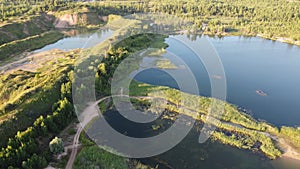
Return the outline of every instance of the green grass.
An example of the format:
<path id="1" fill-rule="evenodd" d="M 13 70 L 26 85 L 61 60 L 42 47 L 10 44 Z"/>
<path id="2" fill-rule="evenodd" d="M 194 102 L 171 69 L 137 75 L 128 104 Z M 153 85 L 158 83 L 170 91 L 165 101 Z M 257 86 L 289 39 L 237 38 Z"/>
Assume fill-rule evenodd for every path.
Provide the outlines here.
<path id="1" fill-rule="evenodd" d="M 9 57 L 18 55 L 26 51 L 30 51 L 41 48 L 48 44 L 55 42 L 60 39 L 63 38 L 63 34 L 60 33 L 56 31 L 50 31 L 52 32 L 47 32 L 40 35 L 37 35 L 20 40 L 18 40 L 4 44 L 5 45 L 0 46 L 0 60 L 10 59 L 9 58 Z"/>
<path id="2" fill-rule="evenodd" d="M 71 70 L 70 64 L 73 64 L 73 59 L 70 57 L 66 57 L 64 63 L 52 65 L 54 63 L 46 65 L 40 69 L 35 72 L 18 71 L 8 74 L 0 76 L 0 145 L 1 147 L 5 146 L 9 137 L 13 137 L 17 131 L 21 131 L 24 130 L 33 123 L 35 119 L 41 115 L 45 115 L 52 112 L 52 105 L 60 99 L 61 95 L 61 85 L 66 79 L 67 75 Z"/>
<path id="3" fill-rule="evenodd" d="M 223 102 L 219 101 L 217 107 L 223 104 L 224 106 L 224 114 L 216 118 L 221 119 L 219 123 L 212 122 L 213 125 L 217 126 L 218 130 L 213 133 L 212 138 L 221 142 L 227 144 L 240 148 L 245 149 L 249 149 L 254 150 L 259 149 L 269 157 L 269 158 L 274 159 L 277 157 L 281 156 L 281 152 L 277 146 L 276 148 L 274 141 L 263 133 L 264 132 L 268 133 L 269 132 L 276 135 L 277 128 L 264 122 L 260 122 L 254 119 L 250 116 L 244 113 L 238 111 L 236 107 L 228 103 Z M 169 111 L 187 115 L 193 117 L 194 119 L 202 121 L 203 123 L 207 123 L 207 117 L 212 107 L 212 103 L 216 99 L 193 95 L 186 93 L 181 92 L 175 89 L 170 88 L 161 86 L 155 86 L 132 81 L 130 88 L 130 95 L 135 96 L 150 96 L 158 98 L 162 98 L 166 100 L 170 103 L 166 107 Z M 179 109 L 178 107 L 183 106 L 185 109 Z M 256 147 L 254 146 L 258 144 L 261 146 Z M 211 115 L 214 117 L 214 113 Z M 293 139 L 293 137 L 289 139 Z"/>
<path id="4" fill-rule="evenodd" d="M 26 38 L 32 36 L 39 35 L 43 33 L 48 31 L 53 28 L 52 21 L 47 19 L 44 15 L 34 15 L 36 16 L 31 16 L 26 19 L 26 20 L 19 19 L 14 19 L 14 22 L 5 24 L 6 25 L 1 26 L 0 37 L 0 45 L 14 41 Z M 51 15 L 47 17 L 51 18 Z"/>
<path id="5" fill-rule="evenodd" d="M 72 135 L 76 134 L 76 130 L 74 128 L 70 128 L 68 131 L 69 136 L 70 135 Z"/>
<path id="6" fill-rule="evenodd" d="M 105 111 L 112 106 L 112 102 L 111 99 L 106 99 L 108 100 L 105 100 L 99 103 L 98 105 L 101 112 L 103 113 L 107 112 Z"/>
<path id="7" fill-rule="evenodd" d="M 299 151 L 300 149 L 300 127 L 296 128 L 291 127 L 287 127 L 283 126 L 280 130 L 280 134 L 296 147 Z M 289 139 L 289 138 L 293 138 L 294 139 Z"/>
<path id="8" fill-rule="evenodd" d="M 281 153 L 270 138 L 263 134 L 263 132 L 269 132 L 276 135 L 277 128 L 264 122 L 257 121 L 250 116 L 244 113 L 238 111 L 237 107 L 228 103 L 216 99 L 199 96 L 181 92 L 177 90 L 162 86 L 154 86 L 133 81 L 132 82 L 129 90 L 131 96 L 150 96 L 165 99 L 170 103 L 166 107 L 169 111 L 190 116 L 205 123 L 208 123 L 207 118 L 212 108 L 218 109 L 213 111 L 218 111 L 224 104 L 224 113 L 219 117 L 212 113 L 211 117 L 220 119 L 221 123 L 212 123 L 220 129 L 219 134 L 214 136 L 217 140 L 223 140 L 224 143 L 247 149 L 256 143 L 260 143 L 259 149 L 272 159 L 273 159 L 281 155 Z M 129 55 L 140 50 L 151 47 L 154 42 L 163 46 L 165 36 L 150 34 L 140 34 L 125 39 L 121 41 L 108 51 L 109 56 L 104 58 L 103 62 L 105 71 L 102 71 L 103 67 L 99 71 L 98 78 L 100 82 L 106 82 L 113 74 L 118 64 Z M 130 67 L 123 67 L 119 70 L 123 75 L 137 69 L 139 65 L 135 64 Z M 223 132 L 227 132 L 232 133 L 236 132 L 240 137 L 225 138 Z M 141 58 L 138 57 L 125 60 L 131 63 L 140 63 Z M 119 76 L 122 78 L 118 79 L 119 84 L 127 80 L 121 79 L 125 76 Z M 216 102 L 217 107 L 212 107 L 212 103 Z M 109 84 L 101 85 L 109 89 Z M 183 106 L 185 109 L 182 110 L 177 107 Z M 100 93 L 108 89 L 101 89 Z M 100 107 L 104 110 L 105 106 L 101 105 Z"/>
<path id="9" fill-rule="evenodd" d="M 122 157 L 109 153 L 102 149 L 97 146 L 90 146 L 88 147 L 84 147 L 77 156 L 75 160 L 74 167 L 74 169 L 93 169 L 97 168 L 106 169 L 125 169 L 129 168 L 127 166 L 126 159 Z"/>

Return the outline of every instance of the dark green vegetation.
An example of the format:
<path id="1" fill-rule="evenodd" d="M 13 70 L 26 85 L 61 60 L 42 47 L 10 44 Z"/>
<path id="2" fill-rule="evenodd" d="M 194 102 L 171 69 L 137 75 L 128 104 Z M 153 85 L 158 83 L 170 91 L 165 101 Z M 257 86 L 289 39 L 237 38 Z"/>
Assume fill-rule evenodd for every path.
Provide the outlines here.
<path id="1" fill-rule="evenodd" d="M 232 0 L 210 1 L 200 1 L 192 0 L 174 1 L 170 0 L 164 1 L 156 1 L 146 1 L 135 3 L 131 1 L 113 2 L 94 3 L 94 8 L 99 9 L 100 13 L 104 15 L 108 14 L 107 10 L 111 13 L 122 14 L 122 13 L 126 14 L 136 12 L 160 12 L 178 16 L 194 23 L 194 27 L 189 28 L 191 32 L 202 30 L 207 34 L 222 34 L 220 35 L 232 34 L 255 35 L 260 34 L 268 38 L 274 38 L 281 37 L 290 38 L 290 41 L 300 41 L 300 35 L 298 30 L 300 30 L 300 5 L 299 1 L 276 0 L 272 1 L 267 0 L 261 1 L 244 0 L 240 1 Z"/>
<path id="2" fill-rule="evenodd" d="M 183 17 L 194 22 L 198 28 L 203 28 L 207 34 L 223 33 L 251 35 L 262 34 L 269 38 L 274 37 L 286 37 L 295 40 L 300 40 L 299 28 L 300 12 L 300 5 L 299 1 L 274 0 L 274 1 L 265 0 L 261 1 L 245 0 L 240 1 L 232 0 L 208 1 L 191 1 L 193 0 L 175 1 L 168 0 L 166 1 L 152 1 L 151 3 L 150 11 L 160 12 L 164 12 Z M 204 22 L 208 25 L 203 25 Z"/>
<path id="3" fill-rule="evenodd" d="M 66 93 L 63 93 L 63 98 L 56 103 L 52 105 L 53 110 L 52 114 L 41 116 L 35 120 L 32 126 L 28 127 L 25 131 L 19 132 L 13 137 L 9 139 L 6 148 L 2 148 L 0 155 L 0 164 L 1 168 L 13 167 L 32 168 L 44 168 L 47 164 L 47 160 L 51 160 L 51 155 L 48 146 L 51 138 L 68 125 L 72 121 L 75 116 L 71 102 L 65 96 Z"/>
<path id="4" fill-rule="evenodd" d="M 55 154 L 58 154 L 63 152 L 64 150 L 64 146 L 63 142 L 61 138 L 55 137 L 49 144 L 50 151 Z"/>
<path id="5" fill-rule="evenodd" d="M 84 146 L 83 148 L 77 156 L 74 165 L 74 169 L 83 169 L 81 168 L 89 169 L 93 169 L 99 167 L 99 168 L 110 169 L 114 168 L 115 169 L 154 169 L 150 167 L 145 165 L 144 165 L 138 161 L 132 159 L 128 160 L 124 158 L 108 152 L 95 145 L 90 140 L 86 139 L 84 135 L 81 135 L 80 140 L 81 144 L 85 145 Z"/>
<path id="6" fill-rule="evenodd" d="M 130 1 L 106 1 L 87 3 L 58 0 L 50 1 L 36 1 L 30 0 L 13 2 L 2 0 L 2 13 L 0 18 L 4 20 L 11 16 L 17 16 L 24 15 L 29 16 L 35 13 L 51 11 L 60 12 L 58 11 L 70 10 L 76 12 L 85 7 L 90 9 L 102 16 L 106 16 L 110 14 L 116 14 L 123 15 L 141 12 L 160 12 L 178 16 L 194 23 L 194 25 L 189 30 L 189 32 L 195 32 L 202 30 L 207 34 L 213 34 L 226 35 L 231 34 L 238 35 L 238 34 L 255 36 L 259 34 L 264 37 L 277 39 L 278 37 L 289 38 L 283 40 L 291 43 L 295 43 L 300 40 L 300 1 L 274 0 L 273 1 L 265 0 L 261 1 L 257 0 L 243 0 L 239 1 L 235 0 L 206 1 L 190 0 L 175 1 L 171 0 L 161 1 L 156 0 Z"/>
<path id="7" fill-rule="evenodd" d="M 201 28 L 204 29 L 204 33 L 211 34 L 234 34 L 253 35 L 262 34 L 268 38 L 285 37 L 294 40 L 300 40 L 299 28 L 300 12 L 300 5 L 299 1 L 289 1 L 283 0 L 267 1 L 269 0 L 260 1 L 244 0 L 240 1 L 232 0 L 210 1 L 194 1 L 190 0 L 178 1 L 170 1 L 152 1 L 149 4 L 149 11 L 154 12 L 160 12 L 167 13 L 183 17 L 186 19 L 194 22 L 197 29 Z"/>
<path id="8" fill-rule="evenodd" d="M 4 147 L 7 138 L 13 136 L 16 131 L 25 129 L 28 126 L 38 117 L 43 114 L 46 114 L 51 111 L 52 106 L 60 97 L 60 91 L 61 85 L 66 79 L 65 74 L 69 71 L 68 68 L 58 68 L 57 70 L 53 70 L 48 72 L 39 72 L 35 73 L 19 71 L 5 76 L 1 76 L 1 108 L 0 108 L 2 116 L 1 130 L 1 140 L 0 145 Z"/>
<path id="9" fill-rule="evenodd" d="M 1 52 L 5 54 L 16 54 L 25 50 L 31 50 L 42 46 L 62 36 L 48 30 L 53 29 L 51 15 L 48 21 L 44 12 L 53 11 L 63 14 L 65 10 L 76 10 L 85 7 L 91 9 L 100 15 L 117 14 L 130 14 L 136 12 L 161 12 L 179 16 L 186 20 L 194 22 L 194 26 L 189 29 L 191 33 L 201 30 L 208 34 L 236 34 L 253 35 L 262 34 L 269 38 L 284 37 L 299 41 L 299 22 L 300 14 L 298 1 L 277 0 L 273 1 L 253 1 L 247 0 L 237 1 L 233 0 L 227 1 L 223 0 L 210 2 L 206 1 L 126 1 L 118 2 L 110 1 L 89 3 L 71 2 L 59 0 L 55 1 L 10 1 L 2 0 L 0 4 L 1 10 L 1 20 L 8 20 L 1 26 L 0 31 Z M 51 66 L 41 69 L 36 72 L 29 72 L 19 71 L 0 77 L 0 98 L 2 119 L 0 137 L 1 137 L 0 168 L 16 167 L 23 168 L 41 168 L 45 166 L 50 157 L 48 145 L 51 139 L 71 121 L 74 117 L 71 103 L 72 61 L 60 64 L 53 62 Z M 281 153 L 269 136 L 283 138 L 290 144 L 296 147 L 300 147 L 299 138 L 299 128 L 283 127 L 279 129 L 269 124 L 257 121 L 249 116 L 238 111 L 236 107 L 226 104 L 225 108 L 226 112 L 222 117 L 222 122 L 217 124 L 218 130 L 213 134 L 215 140 L 241 148 L 254 150 L 259 149 L 271 158 L 277 158 Z M 109 80 L 119 63 L 131 53 L 150 47 L 165 47 L 162 41 L 164 37 L 151 34 L 144 34 L 126 39 L 109 49 L 107 56 L 101 64 L 94 64 L 97 68 L 96 79 L 97 96 L 110 95 Z M 179 113 L 196 114 L 195 118 L 204 122 L 213 99 L 183 94 L 191 101 L 182 106 L 188 108 L 180 113 L 177 107 L 180 102 L 179 91 L 162 87 L 155 87 L 143 84 L 133 83 L 132 95 L 148 95 L 151 91 L 160 89 L 167 93 L 165 99 L 171 103 L 167 109 Z M 110 154 L 99 153 L 99 157 L 112 158 Z M 193 101 L 199 101 L 202 107 L 193 107 Z M 95 152 L 94 148 L 88 148 L 83 154 L 89 151 Z M 151 94 L 151 96 L 162 97 L 159 95 Z M 4 58 L 2 54 L 0 59 Z M 82 157 L 87 159 L 91 157 Z"/>
<path id="10" fill-rule="evenodd" d="M 114 46 L 109 49 L 107 53 L 109 54 L 107 56 L 103 58 L 102 62 L 98 66 L 98 70 L 96 76 L 96 88 L 99 94 L 104 95 L 102 94 L 109 95 L 110 95 L 110 82 L 106 79 L 108 79 L 113 76 L 113 74 L 119 63 L 125 58 L 131 54 L 140 50 L 148 48 L 155 48 L 159 47 L 164 48 L 168 46 L 164 42 L 164 38 L 166 37 L 162 35 L 148 34 L 140 34 L 142 35 L 138 35 L 132 36 L 126 39 L 121 41 Z M 128 71 L 138 68 L 138 65 L 134 64 L 131 68 L 123 71 L 129 72 Z M 133 61 L 136 62 L 138 61 Z"/>
<path id="11" fill-rule="evenodd" d="M 84 168 L 89 169 L 93 169 L 97 167 L 111 169 L 111 168 L 122 169 L 154 169 L 150 167 L 145 165 L 144 165 L 137 161 L 132 159 L 126 159 L 122 157 L 110 153 L 97 146 L 92 142 L 82 133 L 80 136 L 80 142 L 83 146 L 83 147 L 80 152 L 76 157 L 75 161 L 74 166 L 75 169 L 80 169 Z"/>
<path id="12" fill-rule="evenodd" d="M 105 95 L 110 95 L 110 82 L 108 79 L 113 76 L 115 70 L 120 62 L 128 56 L 135 52 L 139 51 L 143 49 L 152 48 L 164 48 L 168 46 L 164 43 L 165 35 L 145 34 L 140 34 L 124 39 L 108 49 L 106 57 L 103 58 L 102 62 L 97 66 L 96 81 L 96 93 L 99 98 Z M 137 161 L 131 160 L 127 160 L 124 158 L 114 155 L 103 150 L 97 146 L 82 134 L 80 138 L 80 141 L 84 146 L 80 153 L 78 155 L 74 164 L 74 168 L 93 168 L 97 167 L 104 168 L 116 168 L 125 169 L 129 168 L 140 169 L 150 169 L 150 167 L 144 165 Z M 99 107 L 102 112 L 104 112 L 112 106 L 112 101 L 106 100 L 99 104 Z M 128 71 L 138 68 L 133 66 Z M 90 66 L 94 66 L 93 61 Z M 82 88 L 86 88 L 83 85 Z"/>
<path id="13" fill-rule="evenodd" d="M 42 12 L 51 11 L 60 9 L 62 10 L 71 8 L 72 6 L 71 0 L 66 0 L 68 1 L 62 0 L 18 0 L 14 1 L 6 0 L 1 0 L 0 3 L 1 12 L 0 14 L 0 18 L 2 21 L 10 19 L 12 19 L 16 16 L 21 16 L 23 17 L 41 13 Z"/>
<path id="14" fill-rule="evenodd" d="M 90 146 L 82 149 L 78 155 L 77 154 L 76 161 L 74 167 L 74 169 L 80 169 L 84 168 L 89 169 L 93 169 L 97 166 L 100 168 L 108 168 L 121 169 L 125 169 L 127 168 L 127 164 L 125 159 L 124 158 L 110 153 L 102 149 L 97 146 Z"/>
<path id="15" fill-rule="evenodd" d="M 137 82 L 133 81 L 131 85 L 131 95 L 136 96 L 141 96 L 141 95 L 164 99 L 168 101 L 169 103 L 166 108 L 167 110 L 181 114 L 185 114 L 205 123 L 210 123 L 213 125 L 217 126 L 217 130 L 212 135 L 214 140 L 217 140 L 225 144 L 228 144 L 240 148 L 253 150 L 254 151 L 259 149 L 272 159 L 280 156 L 281 154 L 280 150 L 275 146 L 274 142 L 267 133 L 271 133 L 275 135 L 279 135 L 277 128 L 266 123 L 257 121 L 248 115 L 238 111 L 236 107 L 227 103 L 223 103 L 225 107 L 225 112 L 220 119 L 220 124 L 212 121 L 207 121 L 207 117 L 210 110 L 214 101 L 214 99 L 183 93 L 177 90 L 166 87 L 158 86 L 153 86 L 145 84 L 141 84 Z M 216 104 L 222 104 L 220 102 Z"/>
<path id="16" fill-rule="evenodd" d="M 114 2 L 114 1 L 86 3 L 78 1 L 70 0 L 28 0 L 20 1 L 22 0 L 14 1 L 4 0 L 0 0 L 0 21 L 11 20 L 21 16 L 24 17 L 28 16 L 37 15 L 41 13 L 55 11 L 53 12 L 65 13 L 66 10 L 71 10 L 68 12 L 76 13 L 84 7 L 89 7 L 90 9 L 94 9 L 98 11 L 100 15 L 119 14 L 131 14 L 135 12 L 142 12 L 147 9 L 147 4 L 141 1 L 120 1 Z"/>
<path id="17" fill-rule="evenodd" d="M 12 166 L 12 167 L 33 168 L 44 168 L 47 164 L 47 160 L 51 160 L 51 155 L 48 147 L 50 140 L 53 136 L 57 134 L 63 129 L 72 121 L 75 116 L 71 102 L 68 99 L 71 88 L 66 89 L 62 89 L 65 91 L 61 93 L 61 99 L 52 105 L 53 112 L 47 115 L 41 116 L 34 121 L 33 125 L 29 127 L 24 131 L 18 131 L 17 134 L 9 139 L 6 148 L 2 148 L 0 155 L 0 168 L 6 168 Z M 62 87 L 68 85 L 69 81 L 62 84 Z"/>
<path id="18" fill-rule="evenodd" d="M 1 105 L 3 105 L 1 108 L 2 115 L 7 115 L 2 117 L 1 130 L 1 139 L 0 164 L 0 168 L 7 168 L 10 166 L 16 168 L 42 168 L 46 166 L 51 158 L 51 154 L 49 150 L 49 143 L 53 137 L 59 133 L 63 129 L 74 119 L 75 115 L 73 111 L 71 96 L 72 68 L 74 56 L 66 54 L 65 58 L 60 60 L 60 63 L 54 61 L 34 72 L 19 71 L 5 75 L 1 75 Z"/>
<path id="19" fill-rule="evenodd" d="M 282 155 L 281 149 L 277 147 L 276 140 L 282 138 L 283 131 L 287 129 L 284 127 L 279 131 L 280 129 L 265 122 L 258 121 L 252 118 L 251 116 L 241 112 L 235 106 L 215 99 L 192 95 L 180 92 L 181 91 L 160 86 L 152 86 L 145 84 L 141 84 L 133 81 L 130 90 L 130 94 L 134 96 L 149 96 L 157 98 L 161 98 L 167 100 L 170 104 L 167 105 L 167 109 L 172 112 L 183 114 L 185 114 L 205 123 L 210 123 L 213 125 L 217 126 L 217 130 L 212 135 L 213 140 L 217 140 L 225 144 L 228 144 L 239 148 L 252 150 L 253 151 L 260 151 L 270 158 L 274 159 Z M 98 67 L 98 73 L 96 76 L 96 86 L 100 86 L 102 88 L 98 88 L 99 93 L 105 93 L 109 96 L 110 82 L 106 80 L 111 78 L 114 71 L 118 64 L 123 59 L 129 54 L 142 49 L 142 48 L 136 46 L 136 42 L 149 37 L 149 33 L 145 35 L 139 35 L 140 38 L 132 37 L 134 38 L 129 38 L 119 43 L 108 51 L 108 55 Z M 207 121 L 213 102 L 224 106 L 224 113 L 220 118 L 221 122 Z M 299 129 L 289 128 L 288 130 L 294 129 L 296 132 L 292 132 L 293 137 L 289 137 L 285 134 L 287 140 L 295 138 Z M 134 67 L 127 68 L 123 71 L 131 71 L 138 68 Z M 180 105 L 185 108 L 183 110 L 179 109 Z M 128 50 L 128 46 L 132 46 L 132 50 Z M 101 108 L 105 110 L 105 106 L 101 104 Z M 144 48 L 148 46 L 145 44 Z M 152 92 L 154 91 L 160 91 L 158 92 Z"/>
<path id="20" fill-rule="evenodd" d="M 251 35 L 251 36 L 259 34 L 267 38 L 274 38 L 281 37 L 290 38 L 290 42 L 296 41 L 300 40 L 299 28 L 300 14 L 300 5 L 299 1 L 288 1 L 284 0 L 266 1 L 260 1 L 244 0 L 240 1 L 232 0 L 210 1 L 200 1 L 192 0 L 174 1 L 170 0 L 164 1 L 147 1 L 135 3 L 131 1 L 113 2 L 100 3 L 95 8 L 99 9 L 100 13 L 107 14 L 105 11 L 110 11 L 110 13 L 122 14 L 122 13 L 126 14 L 136 12 L 160 12 L 178 16 L 194 23 L 194 26 L 190 28 L 190 32 L 195 32 L 203 29 L 205 34 L 219 34 L 224 35 L 228 34 L 241 35 Z"/>

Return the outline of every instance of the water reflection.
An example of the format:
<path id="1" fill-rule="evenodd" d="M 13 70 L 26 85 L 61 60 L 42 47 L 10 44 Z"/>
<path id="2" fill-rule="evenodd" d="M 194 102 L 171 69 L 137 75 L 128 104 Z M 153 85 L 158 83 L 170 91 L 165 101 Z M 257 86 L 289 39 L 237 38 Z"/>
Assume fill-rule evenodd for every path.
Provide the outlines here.
<path id="1" fill-rule="evenodd" d="M 294 46 L 290 49 L 290 45 L 279 42 L 275 42 L 257 37 L 242 37 L 232 36 L 220 38 L 210 38 L 206 36 L 214 45 L 223 63 L 227 80 L 227 101 L 251 111 L 256 119 L 262 119 L 278 126 L 285 125 L 291 126 L 300 125 L 300 119 L 298 99 L 300 95 L 300 79 L 299 75 L 300 69 L 300 47 Z M 201 95 L 206 96 L 210 96 L 210 85 L 208 75 L 203 64 L 195 54 L 190 52 L 189 48 L 179 43 L 171 38 L 167 38 L 166 42 L 169 46 L 165 51 L 175 54 L 185 61 L 196 77 Z M 136 79 L 147 83 L 159 85 L 155 82 L 167 81 L 164 85 L 172 87 L 172 84 L 168 84 L 169 79 L 163 75 L 159 74 L 154 70 L 148 70 L 141 74 Z M 265 98 L 257 94 L 256 90 L 262 90 L 269 94 Z M 179 38 L 183 38 L 187 39 L 188 35 L 175 35 Z M 196 36 L 196 43 L 199 36 Z M 164 57 L 168 56 L 168 53 L 163 56 Z M 180 75 L 180 70 L 176 70 Z"/>
<path id="2" fill-rule="evenodd" d="M 206 36 L 214 45 L 220 56 L 224 66 L 227 80 L 228 93 L 227 101 L 250 111 L 256 119 L 262 119 L 278 126 L 285 125 L 291 126 L 300 125 L 300 119 L 298 99 L 300 95 L 300 80 L 299 76 L 300 68 L 300 47 L 279 42 L 275 42 L 257 37 L 239 37 L 235 36 L 223 37 L 210 37 Z M 261 154 L 235 148 L 215 142 L 210 141 L 200 145 L 197 141 L 199 134 L 195 128 L 181 143 L 171 150 L 161 155 L 151 158 L 141 159 L 141 161 L 154 167 L 159 163 L 159 168 L 178 168 L 182 169 L 187 168 L 191 169 L 198 168 L 221 169 L 219 168 L 242 169 L 297 169 L 300 165 L 299 161 L 286 158 L 282 158 L 271 161 L 267 159 Z M 200 86 L 199 90 L 202 96 L 210 96 L 210 86 L 207 74 L 200 60 L 184 46 L 169 38 L 165 40 L 169 46 L 166 50 L 182 58 L 194 73 Z M 164 85 L 177 88 L 174 82 L 168 75 L 154 69 L 149 69 L 139 74 L 134 78 L 140 81 L 156 85 Z M 182 35 L 176 35 L 177 37 L 190 39 L 192 41 L 196 41 L 202 36 Z M 269 95 L 264 97 L 258 95 L 256 91 L 260 89 L 264 91 Z M 180 75 L 180 70 L 175 70 Z M 167 57 L 167 53 L 162 57 Z"/>
<path id="3" fill-rule="evenodd" d="M 75 30 L 61 30 L 64 32 L 68 35 L 72 36 L 71 37 L 67 37 L 60 40 L 52 44 L 46 46 L 33 52 L 41 52 L 53 49 L 59 49 L 65 51 L 67 51 L 80 48 L 89 48 L 96 45 L 96 44 L 100 43 L 106 39 L 107 39 L 112 36 L 113 32 L 113 31 L 109 29 L 105 29 L 97 30 L 92 31 L 84 29 L 77 29 Z"/>

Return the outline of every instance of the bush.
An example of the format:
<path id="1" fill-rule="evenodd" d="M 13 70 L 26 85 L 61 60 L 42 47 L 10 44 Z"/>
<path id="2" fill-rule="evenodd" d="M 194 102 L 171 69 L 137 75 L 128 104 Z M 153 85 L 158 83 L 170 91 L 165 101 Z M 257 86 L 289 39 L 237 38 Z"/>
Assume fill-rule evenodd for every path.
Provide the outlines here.
<path id="1" fill-rule="evenodd" d="M 64 146 L 63 142 L 61 138 L 55 137 L 49 144 L 50 151 L 55 154 L 58 154 L 64 151 Z"/>

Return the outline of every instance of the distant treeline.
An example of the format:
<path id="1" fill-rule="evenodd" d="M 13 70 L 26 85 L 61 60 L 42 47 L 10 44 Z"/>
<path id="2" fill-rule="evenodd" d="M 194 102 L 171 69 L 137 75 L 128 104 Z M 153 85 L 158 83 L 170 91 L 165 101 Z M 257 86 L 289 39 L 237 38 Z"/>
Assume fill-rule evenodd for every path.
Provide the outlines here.
<path id="1" fill-rule="evenodd" d="M 83 7 L 87 7 L 96 10 L 100 15 L 117 14 L 125 15 L 140 12 L 160 12 L 178 16 L 185 18 L 187 20 L 194 22 L 195 26 L 198 30 L 204 30 L 204 33 L 211 34 L 232 34 L 255 35 L 260 34 L 265 37 L 269 38 L 284 37 L 296 41 L 300 40 L 300 1 L 274 0 L 227 0 L 211 1 L 189 0 L 184 0 L 178 1 L 168 0 L 160 1 L 162 0 L 126 1 L 96 1 L 87 3 L 83 2 L 78 2 L 59 0 L 48 0 L 44 1 L 36 0 L 14 1 L 2 0 L 0 19 L 5 20 L 10 16 L 25 15 L 47 11 L 60 11 L 68 9 L 73 9 L 74 11 Z"/>
<path id="2" fill-rule="evenodd" d="M 37 14 L 41 12 L 49 11 L 53 11 L 59 9 L 59 8 L 66 9 L 71 8 L 72 0 L 13 0 L 15 1 L 9 0 L 0 0 L 0 20 L 4 21 L 5 20 L 9 19 L 10 17 L 17 16 L 30 15 Z"/>

